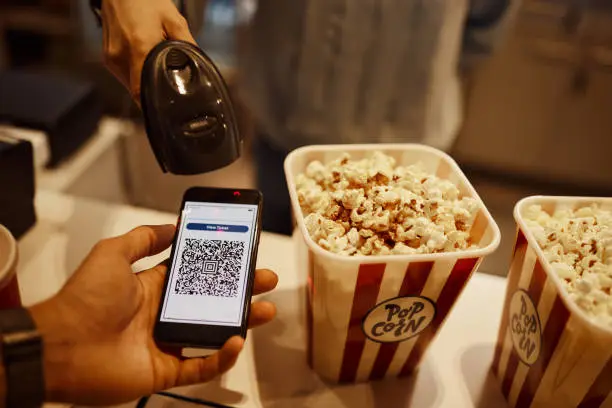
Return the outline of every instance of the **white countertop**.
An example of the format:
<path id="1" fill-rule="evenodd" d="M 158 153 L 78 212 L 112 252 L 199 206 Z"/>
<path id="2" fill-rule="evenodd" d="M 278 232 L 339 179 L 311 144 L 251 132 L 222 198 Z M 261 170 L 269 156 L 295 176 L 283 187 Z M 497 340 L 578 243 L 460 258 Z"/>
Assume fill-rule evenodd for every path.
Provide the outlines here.
<path id="1" fill-rule="evenodd" d="M 266 297 L 278 305 L 278 318 L 266 326 L 250 332 L 245 349 L 233 370 L 218 381 L 182 389 L 183 393 L 238 407 L 477 407 L 506 407 L 505 402 L 494 379 L 487 375 L 492 356 L 505 292 L 505 279 L 479 273 L 472 278 L 428 352 L 418 373 L 412 378 L 346 386 L 330 386 L 321 381 L 306 365 L 305 351 L 304 276 L 298 276 L 292 239 L 264 233 L 260 244 L 258 266 L 275 270 L 280 278 L 278 288 Z M 19 275 L 24 302 L 31 303 L 45 299 L 55 293 L 97 240 L 122 233 L 142 224 L 175 223 L 176 215 L 125 206 L 112 205 L 40 191 L 36 200 L 39 222 L 20 242 Z M 182 403 L 155 396 L 146 407 L 185 407 Z M 138 269 L 157 263 L 165 254 L 139 262 Z"/>

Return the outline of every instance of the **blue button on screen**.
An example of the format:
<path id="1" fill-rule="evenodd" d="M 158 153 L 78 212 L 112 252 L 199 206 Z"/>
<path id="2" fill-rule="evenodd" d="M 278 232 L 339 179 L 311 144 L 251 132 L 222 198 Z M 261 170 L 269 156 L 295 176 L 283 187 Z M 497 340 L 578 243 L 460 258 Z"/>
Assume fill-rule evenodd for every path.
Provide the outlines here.
<path id="1" fill-rule="evenodd" d="M 214 224 L 192 223 L 187 223 L 187 230 L 208 231 L 219 231 L 223 232 L 244 233 L 248 232 L 248 227 L 241 225 L 232 225 Z"/>

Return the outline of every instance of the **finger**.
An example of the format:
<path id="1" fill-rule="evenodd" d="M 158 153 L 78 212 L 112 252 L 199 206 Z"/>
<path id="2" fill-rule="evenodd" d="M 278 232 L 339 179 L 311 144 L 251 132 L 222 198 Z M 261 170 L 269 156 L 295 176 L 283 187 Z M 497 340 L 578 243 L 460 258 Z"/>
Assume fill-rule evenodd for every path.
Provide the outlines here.
<path id="1" fill-rule="evenodd" d="M 275 318 L 276 314 L 276 307 L 273 303 L 266 301 L 260 301 L 252 304 L 248 324 L 249 328 L 254 328 L 260 326 L 269 322 Z"/>
<path id="2" fill-rule="evenodd" d="M 217 376 L 226 372 L 233 367 L 244 345 L 244 339 L 238 336 L 234 336 L 228 340 L 218 352 L 206 358 L 197 358 L 185 360 L 180 363 L 179 374 L 176 386 L 190 385 L 209 381 Z"/>
<path id="3" fill-rule="evenodd" d="M 170 259 L 169 257 L 160 262 L 156 265 L 156 268 L 161 268 L 164 274 L 170 266 Z"/>
<path id="4" fill-rule="evenodd" d="M 140 226 L 121 236 L 111 239 L 111 244 L 115 246 L 113 249 L 118 251 L 125 259 L 131 263 L 135 262 L 140 259 L 157 254 L 161 252 L 170 246 L 173 240 L 176 228 L 172 225 L 159 225 L 157 226 Z"/>
<path id="5" fill-rule="evenodd" d="M 169 39 L 186 41 L 195 45 L 197 44 L 191 33 L 187 22 L 185 18 L 178 12 L 174 13 L 163 22 L 164 29 L 168 35 Z"/>
<path id="6" fill-rule="evenodd" d="M 260 269 L 256 271 L 255 275 L 253 291 L 253 295 L 256 295 L 268 292 L 274 289 L 278 282 L 278 276 L 273 272 L 267 269 Z"/>
<path id="7" fill-rule="evenodd" d="M 145 30 L 145 31 L 131 34 L 129 41 L 129 89 L 132 97 L 136 103 L 140 104 L 141 81 L 142 71 L 146 58 L 153 48 L 165 39 L 164 32 L 163 34 L 161 26 L 159 31 L 150 32 Z"/>
<path id="8" fill-rule="evenodd" d="M 141 104 L 141 79 L 142 71 L 147 55 L 147 53 L 140 50 L 131 52 L 131 58 L 129 76 L 129 88 L 130 94 L 134 102 L 140 106 Z"/>
<path id="9" fill-rule="evenodd" d="M 153 280 L 155 286 L 164 284 L 163 283 L 166 275 L 169 268 L 170 261 L 169 257 L 164 260 L 153 267 L 149 269 L 142 270 L 135 273 L 141 278 L 148 277 L 144 279 L 149 279 L 148 276 L 151 276 Z M 161 294 L 161 286 L 159 290 Z"/>

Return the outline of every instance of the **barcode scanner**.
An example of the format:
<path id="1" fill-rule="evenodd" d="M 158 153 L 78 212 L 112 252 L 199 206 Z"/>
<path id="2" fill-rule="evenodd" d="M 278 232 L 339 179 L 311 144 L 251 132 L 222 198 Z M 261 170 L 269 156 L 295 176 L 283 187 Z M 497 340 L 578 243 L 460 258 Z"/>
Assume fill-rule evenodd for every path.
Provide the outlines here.
<path id="1" fill-rule="evenodd" d="M 236 161 L 241 155 L 243 141 L 238 129 L 236 117 L 227 86 L 218 69 L 209 57 L 199 48 L 187 42 L 171 40 L 160 43 L 148 54 L 143 67 L 141 79 L 141 102 L 148 139 L 162 171 L 180 175 L 190 175 L 204 173 L 219 169 Z"/>

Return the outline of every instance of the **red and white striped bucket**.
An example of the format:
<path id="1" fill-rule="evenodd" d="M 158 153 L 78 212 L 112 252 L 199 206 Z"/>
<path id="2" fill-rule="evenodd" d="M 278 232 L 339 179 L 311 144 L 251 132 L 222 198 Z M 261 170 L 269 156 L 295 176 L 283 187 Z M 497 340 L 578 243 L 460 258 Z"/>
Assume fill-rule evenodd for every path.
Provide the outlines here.
<path id="1" fill-rule="evenodd" d="M 298 240 L 298 263 L 308 277 L 308 361 L 312 368 L 322 377 L 331 382 L 348 383 L 408 375 L 416 368 L 430 343 L 447 316 L 463 288 L 484 257 L 496 249 L 500 240 L 499 229 L 472 186 L 453 159 L 441 151 L 422 145 L 408 144 L 382 145 L 350 145 L 312 146 L 295 150 L 286 158 L 285 169 L 297 225 L 303 239 Z M 310 237 L 305 227 L 295 188 L 294 178 L 313 160 L 328 162 L 347 152 L 355 159 L 361 158 L 376 149 L 394 157 L 399 165 L 421 163 L 429 171 L 458 185 L 462 194 L 479 200 L 482 207 L 475 220 L 470 235 L 480 248 L 461 252 L 427 255 L 359 256 L 351 257 L 341 256 L 322 249 Z"/>
<path id="2" fill-rule="evenodd" d="M 530 205 L 539 204 L 550 214 L 561 207 L 574 209 L 599 202 L 603 208 L 612 209 L 612 198 L 553 197 L 535 196 L 521 200 L 515 207 L 514 215 L 518 226 L 517 238 L 509 273 L 506 297 L 492 370 L 500 381 L 502 392 L 512 407 L 578 407 L 583 408 L 612 407 L 612 330 L 595 324 L 569 298 L 558 277 L 550 267 L 534 236 L 527 227 L 522 215 Z"/>

